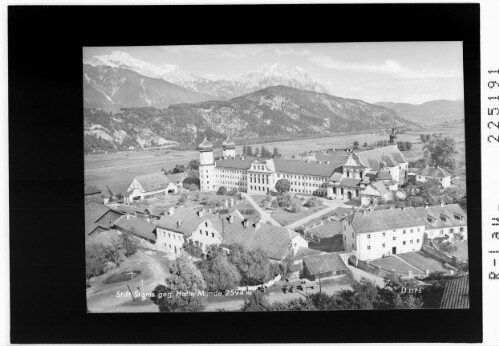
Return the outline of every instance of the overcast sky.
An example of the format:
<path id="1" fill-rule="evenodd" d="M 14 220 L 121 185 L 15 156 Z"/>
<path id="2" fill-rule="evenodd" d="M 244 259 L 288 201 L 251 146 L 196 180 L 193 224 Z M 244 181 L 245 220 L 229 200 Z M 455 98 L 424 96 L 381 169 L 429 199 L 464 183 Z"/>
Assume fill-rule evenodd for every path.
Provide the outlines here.
<path id="1" fill-rule="evenodd" d="M 405 102 L 417 104 L 432 100 L 441 99 L 457 100 L 463 98 L 462 42 L 390 42 L 384 43 L 273 44 L 255 45 L 173 46 L 84 48 L 84 58 L 90 58 L 96 55 L 109 54 L 114 51 L 123 51 L 138 59 L 157 64 L 167 63 L 176 65 L 186 71 L 214 80 L 238 75 L 263 65 L 279 62 L 302 67 L 315 79 L 329 89 L 333 95 L 364 100 L 368 102 Z"/>

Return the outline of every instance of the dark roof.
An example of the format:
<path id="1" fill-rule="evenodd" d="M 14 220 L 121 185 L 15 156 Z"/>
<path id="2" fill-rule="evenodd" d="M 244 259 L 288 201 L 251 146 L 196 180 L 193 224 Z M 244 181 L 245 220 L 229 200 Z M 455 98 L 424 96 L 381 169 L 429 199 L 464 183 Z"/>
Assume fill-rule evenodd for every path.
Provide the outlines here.
<path id="1" fill-rule="evenodd" d="M 392 178 L 392 177 L 389 171 L 379 171 L 376 175 L 376 179 L 379 180 L 391 180 Z"/>
<path id="2" fill-rule="evenodd" d="M 145 192 L 150 192 L 165 189 L 171 182 L 169 178 L 163 173 L 159 172 L 160 173 L 153 173 L 139 176 L 135 177 L 142 187 Z"/>
<path id="3" fill-rule="evenodd" d="M 390 167 L 396 166 L 396 165 L 407 162 L 407 161 L 403 155 L 397 147 L 393 145 L 382 147 L 355 153 L 364 164 L 374 170 L 380 170 L 379 162 L 384 162 Z"/>
<path id="4" fill-rule="evenodd" d="M 215 166 L 220 168 L 237 169 L 242 170 L 246 170 L 250 168 L 252 160 L 252 158 L 222 158 L 220 159 L 215 161 Z"/>
<path id="5" fill-rule="evenodd" d="M 105 215 L 109 212 L 112 212 L 116 214 L 120 215 L 121 213 L 115 211 L 108 207 L 98 203 L 94 202 L 89 202 L 85 207 L 85 233 L 88 237 L 93 231 L 100 226 L 107 229 L 109 225 L 103 224 L 99 224 L 98 221 Z"/>
<path id="6" fill-rule="evenodd" d="M 336 163 L 330 163 L 328 164 L 324 162 L 319 164 L 318 161 L 313 161 L 307 162 L 302 160 L 282 159 L 275 159 L 274 162 L 276 172 L 280 172 L 294 174 L 299 174 L 316 176 L 327 177 L 331 177 L 334 171 L 340 164 Z"/>
<path id="7" fill-rule="evenodd" d="M 446 284 L 440 306 L 441 309 L 467 309 L 470 307 L 469 300 L 469 278 L 467 274 L 466 276 L 448 281 Z"/>
<path id="8" fill-rule="evenodd" d="M 277 227 L 270 224 L 262 224 L 257 229 L 254 222 L 250 222 L 246 228 L 243 224 L 243 221 L 241 217 L 235 215 L 233 223 L 224 223 L 224 239 L 223 244 L 227 245 L 236 244 L 241 244 L 246 250 L 254 250 L 260 248 L 267 254 L 269 258 L 277 260 L 283 260 L 292 249 L 291 240 L 300 235 L 283 227 Z"/>
<path id="9" fill-rule="evenodd" d="M 316 226 L 309 225 L 305 232 L 307 232 L 321 238 L 327 238 L 332 237 L 337 234 L 341 232 L 343 226 L 340 221 L 333 220 L 329 221 L 330 220 L 327 220 L 316 223 Z"/>
<path id="10" fill-rule="evenodd" d="M 362 180 L 363 179 L 355 178 L 342 178 L 340 181 L 340 185 L 346 187 L 358 187 L 360 184 Z"/>
<path id="11" fill-rule="evenodd" d="M 300 260 L 308 256 L 317 255 L 324 253 L 325 252 L 309 248 L 301 247 L 300 247 L 295 254 L 293 258 L 293 260 Z"/>
<path id="12" fill-rule="evenodd" d="M 96 187 L 92 186 L 93 185 L 84 184 L 84 195 L 100 194 L 101 192 L 101 190 Z"/>
<path id="13" fill-rule="evenodd" d="M 467 225 L 467 216 L 463 209 L 457 204 L 451 204 L 447 205 L 441 206 L 436 206 L 420 207 L 414 208 L 420 217 L 425 223 L 428 229 L 434 229 L 452 227 L 458 227 Z"/>
<path id="14" fill-rule="evenodd" d="M 323 254 L 308 256 L 303 259 L 304 265 L 308 270 L 311 275 L 319 274 L 320 273 L 335 272 L 347 269 L 346 265 L 337 253 L 325 253 Z"/>
<path id="15" fill-rule="evenodd" d="M 346 220 L 350 221 L 354 230 L 359 233 L 367 233 L 400 228 L 411 227 L 425 226 L 425 224 L 413 207 L 408 207 L 406 208 L 400 208 L 357 212 L 350 217 L 347 217 Z"/>
<path id="16" fill-rule="evenodd" d="M 202 216 L 199 216 L 199 211 L 191 208 L 177 208 L 172 215 L 165 214 L 163 217 L 156 222 L 157 227 L 164 228 L 173 231 L 185 234 L 186 236 L 190 236 L 198 227 L 202 222 L 209 221 L 217 230 L 221 230 L 221 221 L 219 216 L 208 212 L 204 210 L 202 212 Z"/>
<path id="17" fill-rule="evenodd" d="M 227 138 L 222 144 L 223 148 L 226 149 L 234 149 L 235 147 L 235 142 L 229 138 L 231 137 L 229 136 L 227 136 Z"/>
<path id="18" fill-rule="evenodd" d="M 116 220 L 114 224 L 121 229 L 128 232 L 133 232 L 137 235 L 144 238 L 154 241 L 156 240 L 155 230 L 156 226 L 149 222 L 143 221 L 142 219 L 128 215 L 124 215 L 120 217 L 120 218 Z"/>
<path id="19" fill-rule="evenodd" d="M 209 150 L 208 151 L 213 149 L 213 144 L 207 140 L 206 136 L 205 135 L 203 142 L 199 143 L 198 150 L 203 151 Z"/>
<path id="20" fill-rule="evenodd" d="M 420 170 L 416 173 L 417 175 L 433 177 L 438 178 L 442 178 L 452 176 L 447 171 L 439 167 L 435 168 L 429 167 L 427 167 Z"/>
<path id="21" fill-rule="evenodd" d="M 380 181 L 378 181 L 373 183 L 372 183 L 368 186 L 370 186 L 379 192 L 381 196 L 383 196 L 389 192 L 386 187 L 384 183 Z"/>

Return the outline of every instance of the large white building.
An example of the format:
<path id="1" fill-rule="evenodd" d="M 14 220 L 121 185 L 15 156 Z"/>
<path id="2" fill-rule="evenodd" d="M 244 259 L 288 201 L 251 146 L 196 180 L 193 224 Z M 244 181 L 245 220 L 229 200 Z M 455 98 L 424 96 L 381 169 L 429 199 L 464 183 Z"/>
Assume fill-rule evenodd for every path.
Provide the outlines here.
<path id="1" fill-rule="evenodd" d="M 235 157 L 235 143 L 229 139 L 223 142 L 222 158 L 215 160 L 213 153 L 213 145 L 205 138 L 198 148 L 200 153 L 200 177 L 201 191 L 216 191 L 222 186 L 230 190 L 234 189 L 248 193 L 261 194 L 271 191 L 275 191 L 275 183 L 281 179 L 287 179 L 290 183 L 290 192 L 294 193 L 311 194 L 336 199 L 345 199 L 360 198 L 361 193 L 373 182 L 383 179 L 390 190 L 397 189 L 398 184 L 403 184 L 407 178 L 408 162 L 397 148 L 395 128 L 390 136 L 390 145 L 384 147 L 358 152 L 332 151 L 325 155 L 318 155 L 305 160 L 295 159 L 268 159 L 249 157 Z M 378 172 L 383 172 L 381 179 Z"/>

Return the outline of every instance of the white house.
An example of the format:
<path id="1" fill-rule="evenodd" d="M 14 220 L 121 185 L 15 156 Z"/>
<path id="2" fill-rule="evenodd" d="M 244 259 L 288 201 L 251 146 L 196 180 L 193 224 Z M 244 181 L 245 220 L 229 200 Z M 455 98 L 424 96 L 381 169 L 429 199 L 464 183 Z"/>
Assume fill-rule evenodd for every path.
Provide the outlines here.
<path id="1" fill-rule="evenodd" d="M 425 223 L 420 217 L 414 208 L 411 207 L 407 208 L 402 208 L 378 210 L 367 210 L 349 215 L 343 220 L 343 235 L 344 247 L 346 251 L 351 252 L 360 260 L 373 260 L 391 254 L 396 254 L 420 250 L 423 243 L 425 227 Z"/>
<path id="2" fill-rule="evenodd" d="M 457 204 L 453 204 L 445 205 L 441 204 L 440 206 L 435 206 L 419 207 L 415 209 L 426 225 L 426 230 L 425 232 L 428 239 L 432 239 L 440 237 L 448 237 L 450 241 L 459 240 L 467 240 L 467 216 L 463 209 Z"/>
<path id="3" fill-rule="evenodd" d="M 429 180 L 434 180 L 439 181 L 443 188 L 449 187 L 451 183 L 451 174 L 442 168 L 437 166 L 436 168 L 428 167 L 424 168 L 420 170 L 415 174 L 415 178 L 417 182 L 425 183 Z"/>
<path id="4" fill-rule="evenodd" d="M 165 195 L 169 193 L 177 193 L 178 189 L 177 183 L 171 181 L 164 173 L 160 172 L 159 173 L 155 173 L 138 176 L 135 177 L 130 185 L 127 190 L 128 196 L 127 195 L 129 203 L 134 200 L 143 200 L 147 198 L 156 197 L 161 195 Z"/>

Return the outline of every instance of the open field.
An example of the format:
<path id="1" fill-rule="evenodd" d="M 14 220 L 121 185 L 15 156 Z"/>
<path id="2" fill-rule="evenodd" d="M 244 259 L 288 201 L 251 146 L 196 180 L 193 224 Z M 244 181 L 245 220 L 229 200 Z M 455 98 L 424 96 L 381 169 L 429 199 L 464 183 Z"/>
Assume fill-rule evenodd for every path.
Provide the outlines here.
<path id="1" fill-rule="evenodd" d="M 172 169 L 177 164 L 186 165 L 190 160 L 199 158 L 199 153 L 195 150 L 177 151 L 173 150 L 169 151 L 163 149 L 153 151 L 121 152 L 105 154 L 85 155 L 84 159 L 85 175 L 85 181 L 102 189 L 108 186 L 118 186 L 126 188 L 131 182 L 134 176 L 151 173 L 158 172 L 163 168 L 167 170 Z M 370 133 L 350 133 L 346 134 L 339 134 L 329 137 L 323 137 L 312 139 L 305 139 L 263 143 L 252 145 L 254 147 L 263 145 L 270 149 L 277 147 L 283 156 L 288 158 L 295 154 L 307 151 L 334 148 L 342 148 L 352 145 L 355 140 L 362 144 L 366 142 L 369 144 L 388 139 L 388 134 Z M 413 148 L 403 153 L 410 162 L 422 158 L 420 134 L 442 133 L 454 137 L 458 143 L 458 147 L 462 151 L 464 147 L 464 127 L 459 125 L 445 126 L 426 127 L 398 135 L 398 141 L 409 141 L 413 143 Z M 242 146 L 236 146 L 236 154 L 242 153 Z M 222 154 L 219 149 L 215 151 L 215 156 Z"/>
<path id="2" fill-rule="evenodd" d="M 428 269 L 432 272 L 444 272 L 448 273 L 449 271 L 448 269 L 444 268 L 442 264 L 438 261 L 432 258 L 426 257 L 420 252 L 408 252 L 410 253 L 399 254 L 398 256 L 412 265 L 421 270 L 424 271 Z"/>
<path id="3" fill-rule="evenodd" d="M 322 205 L 318 207 L 309 208 L 305 210 L 296 213 L 290 212 L 282 208 L 277 209 L 271 214 L 272 218 L 284 226 L 288 225 L 304 218 L 310 215 L 315 213 L 320 210 L 325 209 L 327 206 Z"/>
<path id="4" fill-rule="evenodd" d="M 460 242 L 456 242 L 455 244 L 458 250 L 451 254 L 458 257 L 459 257 L 465 260 L 468 260 L 468 243 L 467 241 L 464 241 Z"/>

